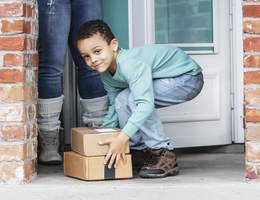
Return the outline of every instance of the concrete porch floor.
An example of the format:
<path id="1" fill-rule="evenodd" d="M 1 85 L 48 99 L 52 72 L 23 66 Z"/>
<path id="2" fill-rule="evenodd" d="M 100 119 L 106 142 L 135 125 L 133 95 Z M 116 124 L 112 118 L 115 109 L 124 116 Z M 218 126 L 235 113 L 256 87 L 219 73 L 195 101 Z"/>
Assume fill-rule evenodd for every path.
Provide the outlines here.
<path id="1" fill-rule="evenodd" d="M 245 157 L 244 153 L 229 154 L 203 153 L 205 154 L 182 154 L 177 157 L 180 168 L 180 174 L 176 176 L 159 179 L 145 179 L 139 178 L 137 172 L 132 179 L 103 181 L 84 181 L 66 176 L 64 175 L 62 166 L 48 166 L 38 165 L 38 177 L 25 185 L 2 185 L 0 188 L 0 199 L 38 200 L 39 199 L 88 199 L 92 200 L 107 199 L 133 200 L 174 199 L 180 200 L 193 199 L 197 200 L 228 199 L 248 199 L 252 200 L 256 199 L 260 199 L 260 187 L 259 183 L 246 183 L 244 178 L 245 176 Z"/>

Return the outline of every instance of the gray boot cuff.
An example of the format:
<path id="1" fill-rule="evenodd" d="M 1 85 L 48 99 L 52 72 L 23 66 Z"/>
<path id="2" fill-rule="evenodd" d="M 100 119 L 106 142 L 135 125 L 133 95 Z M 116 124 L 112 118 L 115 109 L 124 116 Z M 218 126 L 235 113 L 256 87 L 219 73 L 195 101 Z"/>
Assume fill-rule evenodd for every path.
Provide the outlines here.
<path id="1" fill-rule="evenodd" d="M 108 106 L 108 97 L 106 94 L 105 96 L 91 99 L 84 99 L 80 98 L 80 102 L 84 110 L 84 112 L 90 113 L 92 112 L 104 110 L 107 110 Z"/>
<path id="2" fill-rule="evenodd" d="M 38 126 L 39 130 L 44 131 L 54 131 L 59 129 L 60 127 L 60 123 L 59 119 L 62 108 L 64 97 L 63 95 L 57 98 L 45 99 L 38 99 Z"/>
<path id="3" fill-rule="evenodd" d="M 83 121 L 85 124 L 89 124 L 90 123 L 95 124 L 92 126 L 101 126 L 106 115 L 107 115 L 108 109 L 108 97 L 107 95 L 102 97 L 91 99 L 80 99 L 80 102 L 82 106 L 84 111 L 83 116 Z"/>

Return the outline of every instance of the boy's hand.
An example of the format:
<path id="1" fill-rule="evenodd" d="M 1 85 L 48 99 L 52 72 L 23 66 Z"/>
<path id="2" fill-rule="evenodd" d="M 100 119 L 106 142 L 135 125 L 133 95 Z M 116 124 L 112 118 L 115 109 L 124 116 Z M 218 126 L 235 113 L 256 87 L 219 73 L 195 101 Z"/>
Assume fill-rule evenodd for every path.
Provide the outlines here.
<path id="1" fill-rule="evenodd" d="M 123 159 L 123 163 L 126 164 L 125 150 L 128 142 L 130 138 L 129 136 L 122 132 L 120 132 L 117 137 L 109 139 L 105 141 L 100 141 L 99 144 L 102 145 L 110 145 L 109 151 L 108 152 L 104 161 L 104 164 L 108 164 L 107 163 L 110 157 L 111 157 L 108 167 L 109 168 L 111 168 L 114 161 L 116 160 L 114 167 L 116 168 L 117 167 L 121 157 L 121 155 Z"/>

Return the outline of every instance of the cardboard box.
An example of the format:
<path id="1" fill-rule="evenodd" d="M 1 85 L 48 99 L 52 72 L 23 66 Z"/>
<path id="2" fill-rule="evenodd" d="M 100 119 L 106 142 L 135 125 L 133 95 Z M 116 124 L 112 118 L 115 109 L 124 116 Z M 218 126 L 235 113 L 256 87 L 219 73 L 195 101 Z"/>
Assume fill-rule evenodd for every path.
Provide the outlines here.
<path id="1" fill-rule="evenodd" d="M 111 127 L 96 127 L 90 128 L 84 127 L 80 127 L 78 128 L 72 128 L 71 131 L 71 149 L 76 152 L 84 156 L 97 156 L 101 155 L 103 156 L 107 154 L 109 149 L 109 145 L 104 145 L 102 146 L 98 144 L 99 141 L 103 141 L 117 136 L 120 132 L 121 130 L 117 128 Z M 125 153 L 129 153 L 130 152 L 129 147 L 129 142 Z"/>
<path id="2" fill-rule="evenodd" d="M 78 154 L 72 151 L 70 152 L 64 152 L 64 174 L 70 176 L 81 179 L 86 180 L 97 180 L 116 179 L 131 178 L 132 176 L 132 168 L 131 155 L 127 154 L 126 157 L 127 161 L 126 165 L 124 165 L 122 159 L 120 161 L 117 168 L 112 167 L 111 169 L 108 169 L 107 165 L 104 165 L 104 162 L 105 156 L 100 156 L 86 157 Z"/>

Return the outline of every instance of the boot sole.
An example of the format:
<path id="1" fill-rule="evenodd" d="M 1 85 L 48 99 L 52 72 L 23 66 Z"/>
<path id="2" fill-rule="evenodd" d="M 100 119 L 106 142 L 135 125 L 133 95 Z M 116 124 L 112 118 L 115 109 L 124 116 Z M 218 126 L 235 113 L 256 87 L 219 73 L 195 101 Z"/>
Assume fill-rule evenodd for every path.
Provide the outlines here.
<path id="1" fill-rule="evenodd" d="M 178 174 L 179 172 L 179 168 L 177 167 L 173 168 L 172 170 L 168 171 L 163 174 L 154 174 L 142 173 L 142 171 L 139 172 L 139 176 L 142 178 L 163 178 L 167 176 L 173 176 Z"/>
<path id="2" fill-rule="evenodd" d="M 140 171 L 143 166 L 139 166 L 141 167 L 133 167 L 131 168 L 135 171 L 140 172 Z"/>

